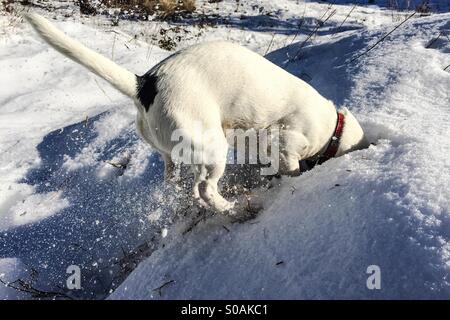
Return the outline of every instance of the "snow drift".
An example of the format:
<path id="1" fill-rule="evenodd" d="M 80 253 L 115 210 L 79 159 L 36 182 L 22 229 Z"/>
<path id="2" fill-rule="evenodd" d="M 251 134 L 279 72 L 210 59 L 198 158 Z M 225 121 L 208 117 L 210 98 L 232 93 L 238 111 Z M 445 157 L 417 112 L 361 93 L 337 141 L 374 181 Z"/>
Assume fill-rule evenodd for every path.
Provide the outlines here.
<path id="1" fill-rule="evenodd" d="M 352 61 L 398 24 L 397 15 L 404 18 L 409 12 L 397 12 L 373 6 L 357 6 L 349 16 L 352 6 L 286 1 L 247 3 L 235 14 L 235 1 L 223 1 L 219 8 L 223 16 L 214 27 L 200 28 L 185 20 L 177 24 L 186 39 L 179 47 L 206 40 L 227 39 L 249 47 L 312 85 L 339 106 L 346 106 L 359 118 L 375 146 L 324 163 L 297 178 L 283 178 L 276 187 L 262 192 L 266 208 L 254 218 L 246 221 L 208 214 L 192 210 L 181 192 L 162 185 L 163 165 L 159 156 L 135 136 L 134 122 L 135 112 L 129 101 L 98 79 L 47 46 L 23 23 L 0 16 L 0 237 L 0 278 L 7 284 L 21 278 L 43 291 L 55 291 L 73 298 L 105 298 L 118 299 L 261 298 L 450 298 L 448 273 L 450 268 L 449 107 L 450 74 L 448 69 L 450 20 L 446 1 L 431 1 L 440 8 L 427 17 L 416 15 L 370 52 Z M 70 35 L 136 73 L 143 73 L 170 53 L 150 43 L 153 35 L 170 24 L 123 22 L 113 31 L 108 19 L 84 17 L 63 18 L 64 14 L 55 13 L 56 24 Z M 67 267 L 74 264 L 81 267 L 83 291 L 64 290 Z M 381 271 L 381 290 L 368 290 L 366 283 L 369 265 L 378 265 Z M 1 287 L 0 299 L 31 298 L 13 289 Z M 321 18 L 334 13 L 310 38 Z M 214 14 L 217 4 L 205 4 L 207 13 Z"/>

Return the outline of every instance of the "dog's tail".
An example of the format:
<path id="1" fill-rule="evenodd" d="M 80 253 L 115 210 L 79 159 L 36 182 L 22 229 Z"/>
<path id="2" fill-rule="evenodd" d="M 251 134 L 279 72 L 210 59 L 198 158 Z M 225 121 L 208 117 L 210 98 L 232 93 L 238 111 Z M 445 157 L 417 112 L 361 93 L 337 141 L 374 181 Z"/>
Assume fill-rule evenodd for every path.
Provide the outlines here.
<path id="1" fill-rule="evenodd" d="M 109 82 L 116 88 L 127 96 L 135 97 L 137 93 L 137 79 L 136 75 L 103 56 L 89 49 L 77 41 L 69 37 L 61 31 L 56 28 L 52 23 L 43 17 L 37 14 L 33 14 L 29 13 L 24 16 L 44 40 L 60 52 L 68 57 L 84 66 Z"/>

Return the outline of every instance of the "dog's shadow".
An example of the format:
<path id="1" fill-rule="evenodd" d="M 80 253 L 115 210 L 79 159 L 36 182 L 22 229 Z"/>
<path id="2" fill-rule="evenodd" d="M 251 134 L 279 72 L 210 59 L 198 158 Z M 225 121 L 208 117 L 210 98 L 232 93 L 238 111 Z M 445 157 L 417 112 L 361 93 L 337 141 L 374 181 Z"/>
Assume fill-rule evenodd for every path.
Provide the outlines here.
<path id="1" fill-rule="evenodd" d="M 39 196 L 42 200 L 38 203 L 30 202 L 22 218 L 26 218 L 37 210 L 52 210 L 55 200 L 64 199 L 68 204 L 63 208 L 34 223 L 24 223 L 0 235 L 0 258 L 14 257 L 19 259 L 27 268 L 28 273 L 33 274 L 28 283 L 44 292 L 51 291 L 77 298 L 103 298 L 123 280 L 125 276 L 156 248 L 161 238 L 161 230 L 175 222 L 180 217 L 191 219 L 200 211 L 193 205 L 189 188 L 192 183 L 192 174 L 184 169 L 184 187 L 165 184 L 163 180 L 164 164 L 159 154 L 154 151 L 137 136 L 132 118 L 117 131 L 107 125 L 119 112 L 113 110 L 75 124 L 50 132 L 37 147 L 40 159 L 39 165 L 28 171 L 21 183 L 32 186 L 34 190 L 33 196 Z M 255 186 L 254 171 L 243 170 L 240 166 L 229 166 L 223 187 L 241 185 L 241 190 Z M 80 266 L 83 286 L 82 290 L 70 291 L 66 290 L 67 268 L 72 265 Z M 28 198 L 22 201 L 27 206 Z M 234 193 L 227 192 L 228 197 Z"/>
<path id="2" fill-rule="evenodd" d="M 75 297 L 91 298 L 105 295 L 114 283 L 114 269 L 118 259 L 127 251 L 151 239 L 151 235 L 159 230 L 164 221 L 150 222 L 147 216 L 156 210 L 168 210 L 169 204 L 161 193 L 161 187 L 163 180 L 163 163 L 159 155 L 148 148 L 148 153 L 141 151 L 145 147 L 136 135 L 134 125 L 125 125 L 115 136 L 105 139 L 100 136 L 97 127 L 111 117 L 111 113 L 103 113 L 91 119 L 50 132 L 37 147 L 41 161 L 39 165 L 29 171 L 21 182 L 33 187 L 36 195 L 41 197 L 51 211 L 53 201 L 49 195 L 58 192 L 58 199 L 64 199 L 68 204 L 65 208 L 35 223 L 23 224 L 0 234 L 0 258 L 12 257 L 17 258 L 35 274 L 36 281 L 35 285 L 41 290 L 54 290 L 58 287 L 65 292 L 66 270 L 69 265 L 77 265 L 81 268 L 83 289 L 70 293 Z M 124 153 L 128 154 L 130 158 L 127 169 L 126 164 L 107 163 L 112 159 Z M 29 203 L 30 210 L 23 213 L 24 217 L 31 215 L 42 203 Z M 136 174 L 127 175 L 127 170 L 137 170 Z M 106 177 L 99 174 L 104 171 L 110 172 Z M 22 200 L 26 205 L 27 199 Z"/>

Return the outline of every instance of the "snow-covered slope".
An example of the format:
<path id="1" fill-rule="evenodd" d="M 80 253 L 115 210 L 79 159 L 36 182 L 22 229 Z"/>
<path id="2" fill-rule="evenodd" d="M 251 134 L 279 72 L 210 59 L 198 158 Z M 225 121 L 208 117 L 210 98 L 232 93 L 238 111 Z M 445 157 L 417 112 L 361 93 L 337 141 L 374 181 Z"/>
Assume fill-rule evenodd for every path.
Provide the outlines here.
<path id="1" fill-rule="evenodd" d="M 445 12 L 446 1 L 434 1 L 443 13 L 412 18 L 373 50 L 355 61 L 350 61 L 389 31 L 410 13 L 369 6 L 335 5 L 287 1 L 247 1 L 237 8 L 235 0 L 203 5 L 207 15 L 214 23 L 212 27 L 198 25 L 189 20 L 172 24 L 157 22 L 121 22 L 113 28 L 107 17 L 79 17 L 71 6 L 49 15 L 66 32 L 136 73 L 142 73 L 171 53 L 158 47 L 158 41 L 166 35 L 185 39 L 176 45 L 181 48 L 199 41 L 226 39 L 245 45 L 310 83 L 339 106 L 346 106 L 356 114 L 376 145 L 328 162 L 297 178 L 283 178 L 280 186 L 265 192 L 266 207 L 255 219 L 238 223 L 229 218 L 216 216 L 202 220 L 186 233 L 186 225 L 192 221 L 182 215 L 195 216 L 178 192 L 162 184 L 162 160 L 136 137 L 133 121 L 135 112 L 130 102 L 102 81 L 54 51 L 36 37 L 29 26 L 8 15 L 0 16 L 0 220 L 0 279 L 8 283 L 22 278 L 39 290 L 56 292 L 73 297 L 100 298 L 113 291 L 142 258 L 151 253 L 110 297 L 115 298 L 404 298 L 450 298 L 448 273 L 450 265 L 449 142 L 450 72 L 442 70 L 450 63 L 450 14 Z M 81 266 L 83 291 L 64 290 L 67 267 L 73 264 Z M 369 265 L 381 266 L 382 290 L 369 291 L 366 287 L 366 270 Z M 0 298 L 25 298 L 31 296 L 9 288 L 0 288 Z M 309 38 L 319 22 L 329 15 L 329 19 Z M 154 289 L 172 280 L 159 291 Z M 218 20 L 213 13 L 224 15 Z M 127 168 L 116 168 L 123 162 Z"/>
<path id="2" fill-rule="evenodd" d="M 8 16 L 0 16 L 2 34 L 0 44 L 0 182 L 0 274 L 7 283 L 21 278 L 42 291 L 65 292 L 66 269 L 71 265 L 79 265 L 82 271 L 83 291 L 73 293 L 74 297 L 103 297 L 117 281 L 122 268 L 119 263 L 126 253 L 150 240 L 160 228 L 159 223 L 151 223 L 147 217 L 156 208 L 160 194 L 153 190 L 156 183 L 161 181 L 161 160 L 135 135 L 134 124 L 135 110 L 131 101 L 118 93 L 103 81 L 61 55 L 40 40 L 28 25 Z M 142 73 L 169 54 L 156 46 L 148 57 L 149 45 L 139 41 L 129 41 L 133 36 L 112 32 L 109 21 L 89 21 L 91 26 L 69 20 L 62 23 L 54 22 L 69 34 L 135 72 Z M 125 158 L 128 163 L 126 172 L 109 164 L 121 163 Z M 5 289 L 6 297 L 14 295 L 17 290 Z"/>
<path id="3" fill-rule="evenodd" d="M 296 50 L 297 44 L 269 54 L 268 58 L 294 72 L 299 69 L 312 75 L 312 83 L 325 95 L 357 112 L 374 141 L 378 140 L 377 145 L 328 162 L 298 178 L 286 179 L 270 205 L 253 221 L 242 224 L 232 224 L 224 218 L 211 219 L 189 234 L 175 239 L 165 248 L 156 252 L 136 269 L 110 298 L 200 299 L 213 298 L 246 299 L 351 298 L 450 298 L 449 274 L 450 260 L 449 144 L 450 126 L 450 75 L 443 70 L 449 58 L 450 44 L 445 39 L 426 50 L 427 43 L 441 32 L 450 32 L 449 14 L 415 19 L 375 50 L 356 62 L 348 61 L 392 28 L 387 26 L 368 31 L 364 30 L 352 31 L 336 37 L 324 37 L 323 42 L 307 48 L 301 65 L 283 65 L 283 57 Z M 368 290 L 366 269 L 371 265 L 379 265 L 382 277 L 382 290 Z M 161 293 L 154 289 L 171 280 Z"/>

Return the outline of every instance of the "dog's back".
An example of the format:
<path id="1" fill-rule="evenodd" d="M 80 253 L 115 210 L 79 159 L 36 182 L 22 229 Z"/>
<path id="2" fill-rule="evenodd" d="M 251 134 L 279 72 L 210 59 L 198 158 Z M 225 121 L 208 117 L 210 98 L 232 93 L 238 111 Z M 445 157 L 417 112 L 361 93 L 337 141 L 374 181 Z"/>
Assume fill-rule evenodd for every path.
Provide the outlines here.
<path id="1" fill-rule="evenodd" d="M 209 99 L 220 107 L 220 115 L 223 122 L 229 127 L 265 128 L 282 118 L 296 111 L 300 103 L 304 111 L 310 108 L 315 108 L 319 105 L 331 105 L 326 111 L 333 111 L 335 107 L 324 98 L 312 87 L 256 53 L 239 45 L 223 41 L 215 41 L 195 45 L 180 51 L 163 61 L 152 69 L 158 80 L 158 90 L 163 98 L 166 105 L 183 104 L 184 113 L 189 105 L 197 109 L 199 96 L 204 100 Z M 179 101 L 179 97 L 183 97 L 183 101 Z"/>

